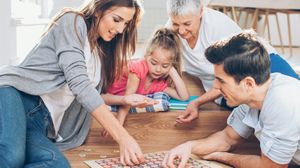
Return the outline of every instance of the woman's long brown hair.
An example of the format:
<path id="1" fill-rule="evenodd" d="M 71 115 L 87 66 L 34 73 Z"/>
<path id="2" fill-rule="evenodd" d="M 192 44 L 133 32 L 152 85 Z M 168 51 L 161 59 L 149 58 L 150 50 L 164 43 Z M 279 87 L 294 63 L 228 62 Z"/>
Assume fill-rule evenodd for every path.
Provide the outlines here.
<path id="1" fill-rule="evenodd" d="M 133 54 L 135 51 L 137 36 L 137 25 L 141 18 L 143 12 L 143 8 L 138 0 L 91 0 L 86 3 L 78 10 L 67 8 L 63 10 L 54 17 L 48 26 L 47 32 L 44 35 L 53 27 L 58 19 L 66 13 L 72 12 L 77 14 L 77 16 L 82 16 L 86 22 L 88 34 L 88 38 L 90 43 L 91 50 L 99 55 L 102 65 L 102 77 L 103 83 L 102 92 L 105 92 L 108 86 L 110 86 L 114 81 L 117 78 L 121 75 L 123 68 L 127 66 L 127 61 L 129 56 Z M 122 7 L 135 8 L 135 13 L 132 19 L 124 30 L 122 34 L 117 34 L 112 40 L 108 42 L 104 41 L 101 37 L 98 37 L 98 26 L 101 19 L 104 13 L 113 7 Z M 83 45 L 84 39 L 80 39 L 77 32 L 77 36 Z M 74 27 L 76 31 L 76 17 Z"/>

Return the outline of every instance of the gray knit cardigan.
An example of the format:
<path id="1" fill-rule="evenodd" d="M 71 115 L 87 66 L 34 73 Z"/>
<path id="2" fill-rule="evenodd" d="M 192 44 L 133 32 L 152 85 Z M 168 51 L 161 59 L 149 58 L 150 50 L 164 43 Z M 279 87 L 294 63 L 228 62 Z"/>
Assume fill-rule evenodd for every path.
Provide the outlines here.
<path id="1" fill-rule="evenodd" d="M 66 84 L 67 84 L 76 98 L 67 110 L 62 121 L 58 134 L 64 139 L 56 144 L 61 150 L 65 150 L 79 146 L 83 143 L 88 133 L 91 121 L 91 117 L 89 112 L 93 111 L 104 102 L 100 95 L 101 88 L 101 84 L 96 88 L 93 87 L 88 76 L 83 47 L 87 34 L 87 28 L 84 20 L 80 15 L 76 18 L 74 13 L 67 13 L 60 18 L 55 25 L 39 42 L 30 52 L 22 63 L 17 66 L 6 66 L 0 68 L 0 86 L 6 85 L 14 87 L 19 90 L 32 95 L 40 95 L 52 92 Z M 49 138 L 55 138 L 53 132 L 53 127 L 49 133 Z"/>

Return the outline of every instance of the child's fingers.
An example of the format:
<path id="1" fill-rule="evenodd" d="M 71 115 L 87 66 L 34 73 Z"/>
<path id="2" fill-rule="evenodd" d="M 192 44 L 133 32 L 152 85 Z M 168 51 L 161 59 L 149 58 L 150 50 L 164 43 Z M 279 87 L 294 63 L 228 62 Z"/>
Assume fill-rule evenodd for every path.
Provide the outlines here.
<path id="1" fill-rule="evenodd" d="M 133 104 L 137 107 L 141 107 L 140 108 L 152 105 L 159 103 L 159 101 L 148 98 L 146 99 L 145 97 L 145 99 L 135 102 L 135 104 Z"/>
<path id="2" fill-rule="evenodd" d="M 150 98 L 148 98 L 144 100 L 145 103 L 149 105 L 153 105 L 159 103 L 159 102 L 160 101 L 156 100 Z"/>

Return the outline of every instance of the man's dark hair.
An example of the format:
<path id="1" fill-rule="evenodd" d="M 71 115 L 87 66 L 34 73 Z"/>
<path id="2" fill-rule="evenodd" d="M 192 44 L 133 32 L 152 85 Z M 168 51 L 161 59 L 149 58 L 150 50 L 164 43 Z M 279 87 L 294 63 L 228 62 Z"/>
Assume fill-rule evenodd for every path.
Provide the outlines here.
<path id="1" fill-rule="evenodd" d="M 212 64 L 216 64 L 218 65 L 223 64 L 225 73 L 233 77 L 238 84 L 243 78 L 250 76 L 254 78 L 257 85 L 262 84 L 268 80 L 270 76 L 270 59 L 268 53 L 264 47 L 257 39 L 256 34 L 252 31 L 245 31 L 232 37 L 228 40 L 220 41 L 212 45 L 206 49 L 205 53 L 206 57 Z"/>

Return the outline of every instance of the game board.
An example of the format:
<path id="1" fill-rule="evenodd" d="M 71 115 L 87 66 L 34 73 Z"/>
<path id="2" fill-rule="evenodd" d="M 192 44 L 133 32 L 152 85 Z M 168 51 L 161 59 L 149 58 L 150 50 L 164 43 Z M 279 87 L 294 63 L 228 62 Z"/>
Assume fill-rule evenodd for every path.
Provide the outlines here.
<path id="1" fill-rule="evenodd" d="M 145 154 L 145 158 L 146 162 L 142 164 L 134 166 L 130 166 L 133 168 L 160 168 L 165 155 L 165 153 L 163 152 L 154 152 L 156 153 L 151 153 Z M 118 157 L 114 157 L 116 158 L 108 158 L 96 160 L 92 160 L 86 161 L 85 162 L 89 167 L 94 168 L 121 168 L 130 167 L 128 166 L 124 166 L 120 164 L 120 161 Z M 189 158 L 189 160 L 186 166 L 186 168 L 220 168 L 222 167 L 212 162 L 207 161 L 203 160 L 198 160 L 191 158 Z M 178 160 L 177 161 L 176 159 L 175 164 L 178 164 Z"/>

